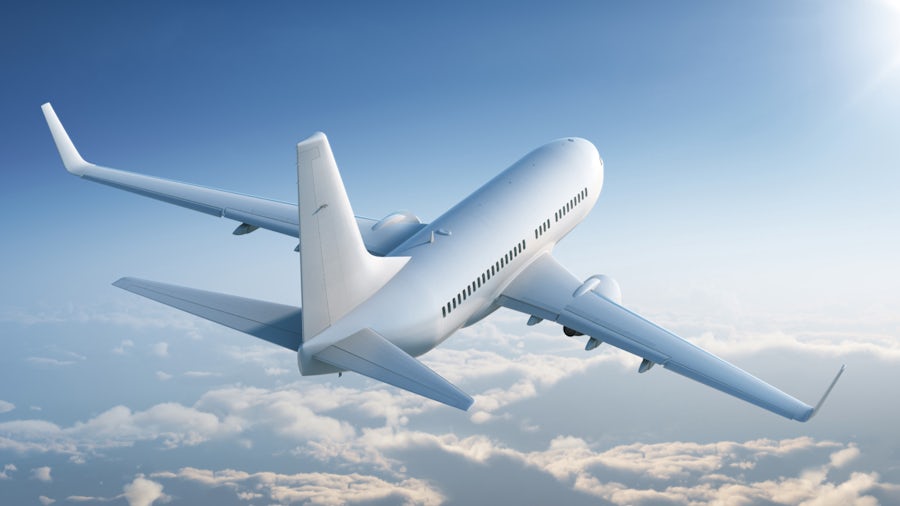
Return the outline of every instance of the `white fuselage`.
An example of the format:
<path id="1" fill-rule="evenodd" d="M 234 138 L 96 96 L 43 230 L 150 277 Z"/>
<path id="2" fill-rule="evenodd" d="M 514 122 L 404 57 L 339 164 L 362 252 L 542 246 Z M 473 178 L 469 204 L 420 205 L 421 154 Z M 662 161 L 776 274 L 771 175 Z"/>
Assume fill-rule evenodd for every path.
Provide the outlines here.
<path id="1" fill-rule="evenodd" d="M 332 367 L 311 358 L 315 353 L 363 328 L 371 328 L 414 357 L 432 349 L 460 328 L 475 323 L 495 310 L 498 296 L 523 268 L 541 253 L 548 251 L 586 216 L 597 200 L 603 184 L 603 163 L 595 147 L 588 141 L 576 137 L 554 141 L 531 152 L 393 250 L 388 256 L 410 256 L 409 262 L 381 289 L 313 339 L 305 341 L 298 352 L 298 361 L 303 375 L 335 372 Z"/>

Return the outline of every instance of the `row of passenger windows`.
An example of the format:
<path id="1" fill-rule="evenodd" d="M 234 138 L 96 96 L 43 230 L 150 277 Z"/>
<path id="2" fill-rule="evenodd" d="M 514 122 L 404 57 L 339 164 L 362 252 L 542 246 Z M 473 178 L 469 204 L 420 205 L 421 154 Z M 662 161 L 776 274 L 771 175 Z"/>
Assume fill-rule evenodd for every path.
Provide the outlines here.
<path id="1" fill-rule="evenodd" d="M 588 192 L 587 188 L 585 188 L 580 192 L 555 213 L 555 221 L 558 222 L 568 213 L 575 208 L 575 206 L 587 198 Z"/>
<path id="2" fill-rule="evenodd" d="M 501 270 L 526 249 L 526 242 L 524 239 L 487 269 L 471 283 L 442 307 L 442 316 L 446 317 L 466 300 L 470 296 L 471 296 Z"/>
<path id="3" fill-rule="evenodd" d="M 549 230 L 550 226 L 550 221 L 548 218 L 546 221 L 542 223 L 539 227 L 535 229 L 535 239 L 537 239 Z"/>

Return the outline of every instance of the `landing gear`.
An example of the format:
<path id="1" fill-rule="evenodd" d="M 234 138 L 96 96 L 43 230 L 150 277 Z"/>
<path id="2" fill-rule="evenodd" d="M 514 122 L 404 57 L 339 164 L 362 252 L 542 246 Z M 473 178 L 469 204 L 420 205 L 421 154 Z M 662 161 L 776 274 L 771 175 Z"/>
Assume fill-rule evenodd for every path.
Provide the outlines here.
<path id="1" fill-rule="evenodd" d="M 568 327 L 564 326 L 563 329 L 564 334 L 569 337 L 582 336 L 583 334 L 579 332 Z"/>

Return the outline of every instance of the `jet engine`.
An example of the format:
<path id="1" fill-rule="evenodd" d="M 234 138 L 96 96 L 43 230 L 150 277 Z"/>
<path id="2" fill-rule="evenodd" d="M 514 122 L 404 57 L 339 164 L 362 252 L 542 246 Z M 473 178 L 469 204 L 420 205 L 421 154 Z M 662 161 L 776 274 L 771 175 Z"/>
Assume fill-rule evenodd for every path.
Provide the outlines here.
<path id="1" fill-rule="evenodd" d="M 399 211 L 389 214 L 384 218 L 370 226 L 360 227 L 360 231 L 367 246 L 371 252 L 377 255 L 385 255 L 425 226 L 418 217 L 411 213 L 403 211 Z"/>
<path id="2" fill-rule="evenodd" d="M 620 286 L 612 277 L 600 274 L 589 277 L 574 293 L 572 297 L 576 298 L 590 291 L 595 293 L 620 305 L 622 298 Z"/>
<path id="3" fill-rule="evenodd" d="M 618 283 L 611 277 L 604 275 L 594 275 L 585 280 L 583 284 L 573 293 L 573 298 L 577 298 L 591 291 L 609 300 L 621 305 L 621 290 Z M 563 329 L 564 334 L 569 337 L 582 336 L 582 333 L 568 327 L 564 326 Z M 596 348 L 602 341 L 591 337 L 585 349 L 590 350 Z"/>

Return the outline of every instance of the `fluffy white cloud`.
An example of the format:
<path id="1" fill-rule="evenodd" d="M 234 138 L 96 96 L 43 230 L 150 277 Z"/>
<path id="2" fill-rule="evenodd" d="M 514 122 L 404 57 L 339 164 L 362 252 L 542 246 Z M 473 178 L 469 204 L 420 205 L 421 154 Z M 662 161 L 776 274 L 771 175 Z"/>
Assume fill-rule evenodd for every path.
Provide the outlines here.
<path id="1" fill-rule="evenodd" d="M 170 498 L 163 493 L 163 487 L 160 483 L 147 479 L 142 475 L 138 475 L 132 482 L 124 486 L 124 492 L 122 496 L 125 498 L 130 506 L 150 506 L 158 500 L 162 502 L 168 502 Z"/>
<path id="2" fill-rule="evenodd" d="M 0 400 L 0 413 L 5 413 L 11 411 L 15 409 L 15 405 L 12 403 L 4 400 Z"/>
<path id="3" fill-rule="evenodd" d="M 42 495 L 38 497 L 38 500 L 42 505 L 47 506 L 56 502 L 56 500 Z"/>
<path id="4" fill-rule="evenodd" d="M 17 467 L 13 464 L 6 464 L 0 472 L 0 480 L 11 479 L 10 473 L 17 471 Z"/>
<path id="5" fill-rule="evenodd" d="M 165 503 L 171 501 L 171 497 L 163 493 L 163 485 L 147 478 L 142 474 L 138 474 L 133 481 L 124 485 L 122 494 L 111 497 L 73 495 L 66 498 L 67 502 L 86 502 L 90 503 L 111 502 L 121 499 L 125 499 L 130 506 L 150 506 L 156 502 Z"/>
<path id="6" fill-rule="evenodd" d="M 355 443 L 361 449 L 343 455 L 374 455 L 368 461 L 377 463 L 392 451 L 414 448 L 429 448 L 461 456 L 473 462 L 490 467 L 492 459 L 504 457 L 547 473 L 578 491 L 594 495 L 616 504 L 637 504 L 663 502 L 682 504 L 749 504 L 763 502 L 825 506 L 842 504 L 873 505 L 878 503 L 870 493 L 877 490 L 893 488 L 897 485 L 880 483 L 878 473 L 853 472 L 847 480 L 829 480 L 829 471 L 844 466 L 859 455 L 859 448 L 830 441 L 818 441 L 805 437 L 777 441 L 765 439 L 742 442 L 724 441 L 712 443 L 674 442 L 649 444 L 639 443 L 617 446 L 601 451 L 578 437 L 558 437 L 544 450 L 525 452 L 507 447 L 487 437 L 479 435 L 461 438 L 451 434 L 439 435 L 420 432 L 383 429 L 365 431 Z M 807 458 L 812 452 L 833 449 L 824 464 L 803 470 L 796 476 L 753 481 L 745 480 L 744 470 L 765 458 Z M 603 480 L 610 470 L 617 476 L 631 476 L 634 483 L 651 483 L 642 487 Z M 388 459 L 388 464 L 398 465 Z"/>
<path id="7" fill-rule="evenodd" d="M 166 381 L 170 380 L 173 376 L 170 374 L 163 371 L 156 371 L 155 376 L 161 381 Z"/>
<path id="8" fill-rule="evenodd" d="M 32 477 L 40 481 L 47 482 L 52 482 L 51 472 L 51 468 L 48 466 L 44 466 L 32 469 Z"/>
<path id="9" fill-rule="evenodd" d="M 225 419 L 233 420 L 243 428 L 259 427 L 296 441 L 327 439 L 340 441 L 355 435 L 355 429 L 348 423 L 326 415 L 321 414 L 349 402 L 340 396 L 342 392 L 319 386 L 302 391 L 291 388 L 272 390 L 249 387 L 232 387 L 213 390 L 203 395 L 194 407 L 217 415 Z"/>
<path id="10" fill-rule="evenodd" d="M 69 455 L 75 461 L 82 462 L 86 454 L 92 454 L 104 449 L 134 445 L 137 441 L 158 440 L 167 448 L 195 445 L 207 440 L 240 431 L 240 426 L 230 420 L 221 420 L 212 414 L 175 403 L 162 403 L 143 411 L 133 412 L 125 406 L 116 406 L 84 422 L 78 422 L 66 428 L 41 420 L 23 420 L 0 423 L 0 449 L 8 449 L 22 453 L 29 452 L 51 452 Z"/>
<path id="11" fill-rule="evenodd" d="M 248 500 L 265 496 L 270 501 L 280 503 L 298 503 L 324 505 L 334 505 L 376 501 L 407 504 L 438 505 L 444 501 L 443 495 L 428 482 L 412 478 L 390 482 L 377 477 L 354 473 L 350 474 L 312 473 L 284 474 L 269 472 L 250 473 L 229 469 L 218 471 L 190 468 L 183 468 L 176 472 L 153 473 L 152 477 L 159 479 L 179 479 L 211 487 L 226 487 L 234 490 L 237 497 Z"/>

